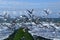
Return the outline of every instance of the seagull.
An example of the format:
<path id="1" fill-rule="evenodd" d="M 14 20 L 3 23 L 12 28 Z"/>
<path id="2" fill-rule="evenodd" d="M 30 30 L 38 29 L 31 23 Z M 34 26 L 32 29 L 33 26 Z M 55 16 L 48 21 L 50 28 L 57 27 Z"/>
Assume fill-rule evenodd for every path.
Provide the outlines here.
<path id="1" fill-rule="evenodd" d="M 32 8 L 31 12 L 30 10 L 26 10 L 31 14 L 32 14 L 34 10 Z"/>
<path id="2" fill-rule="evenodd" d="M 31 17 L 32 17 L 32 14 L 34 10 L 33 9 L 31 10 L 26 10 L 30 13 L 27 14 Z"/>
<path id="3" fill-rule="evenodd" d="M 43 10 L 46 14 L 47 15 L 50 13 L 49 10 L 50 9 L 45 9 Z"/>
<path id="4" fill-rule="evenodd" d="M 5 13 L 4 17 L 8 14 L 6 13 Z"/>
<path id="5" fill-rule="evenodd" d="M 7 14 L 6 12 L 4 15 L 0 15 L 1 17 L 5 17 Z"/>

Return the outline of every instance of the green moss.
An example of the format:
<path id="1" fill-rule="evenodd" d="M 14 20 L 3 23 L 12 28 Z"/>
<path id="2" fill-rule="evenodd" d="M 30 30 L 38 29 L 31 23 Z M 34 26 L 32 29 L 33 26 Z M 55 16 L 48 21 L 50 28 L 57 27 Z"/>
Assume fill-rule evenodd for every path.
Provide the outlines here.
<path id="1" fill-rule="evenodd" d="M 30 35 L 31 34 L 26 31 L 25 33 L 21 27 L 20 29 L 19 29 L 16 31 L 14 31 L 16 32 L 9 36 L 11 37 L 8 38 L 4 40 L 21 40 L 21 37 L 22 39 L 24 35 L 24 39 L 27 40 L 33 40 L 33 37 Z"/>
<path id="2" fill-rule="evenodd" d="M 33 38 L 28 32 L 24 32 L 22 28 L 20 28 L 15 35 L 13 40 L 21 40 L 21 39 L 24 35 L 24 39 L 27 40 L 33 40 Z"/>

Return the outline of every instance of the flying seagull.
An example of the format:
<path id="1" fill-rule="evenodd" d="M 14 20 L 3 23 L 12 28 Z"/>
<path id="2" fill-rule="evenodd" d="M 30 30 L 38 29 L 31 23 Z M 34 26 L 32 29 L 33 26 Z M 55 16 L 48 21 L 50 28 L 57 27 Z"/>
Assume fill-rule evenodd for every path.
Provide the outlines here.
<path id="1" fill-rule="evenodd" d="M 33 8 L 30 12 L 30 10 L 26 10 L 31 14 L 33 13 Z"/>
<path id="2" fill-rule="evenodd" d="M 31 17 L 32 17 L 32 14 L 34 10 L 33 9 L 31 10 L 26 10 L 30 13 L 27 14 Z"/>
<path id="3" fill-rule="evenodd" d="M 50 9 L 45 9 L 43 10 L 46 14 L 47 15 L 50 13 L 49 10 Z"/>

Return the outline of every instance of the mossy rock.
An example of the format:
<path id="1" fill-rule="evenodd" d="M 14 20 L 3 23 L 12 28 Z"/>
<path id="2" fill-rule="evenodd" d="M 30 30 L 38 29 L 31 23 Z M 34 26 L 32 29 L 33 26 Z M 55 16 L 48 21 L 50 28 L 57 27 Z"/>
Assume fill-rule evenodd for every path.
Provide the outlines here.
<path id="1" fill-rule="evenodd" d="M 6 40 L 22 40 L 23 36 L 26 37 L 23 39 L 28 40 L 33 40 L 33 38 L 30 33 L 26 32 L 23 31 L 23 28 L 21 28 L 16 31 L 11 35 L 10 36 L 9 38 L 5 39 Z"/>
<path id="2" fill-rule="evenodd" d="M 22 28 L 20 28 L 15 35 L 13 39 L 14 40 L 22 40 L 23 36 L 25 40 L 33 40 L 33 38 L 28 32 L 24 32 Z"/>

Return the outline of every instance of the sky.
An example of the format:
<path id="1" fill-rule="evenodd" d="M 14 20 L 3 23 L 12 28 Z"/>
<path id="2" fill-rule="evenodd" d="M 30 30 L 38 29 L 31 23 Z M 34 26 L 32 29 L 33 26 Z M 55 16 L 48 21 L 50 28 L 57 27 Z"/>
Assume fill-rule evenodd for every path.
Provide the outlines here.
<path id="1" fill-rule="evenodd" d="M 58 15 L 60 15 L 55 13 L 60 12 L 59 9 L 60 11 L 60 0 L 0 0 L 0 10 L 14 10 L 27 9 L 32 9 L 30 8 L 35 9 L 51 9 L 52 12 L 53 10 L 53 14 L 49 15 L 49 17 L 58 17 Z M 37 15 L 39 15 L 38 13 Z M 10 11 L 10 13 L 11 13 L 11 12 Z M 0 14 L 1 14 L 1 13 L 0 12 Z M 41 12 L 41 14 L 42 14 L 42 13 Z M 14 15 L 14 14 L 13 13 L 13 15 Z M 19 15 L 19 14 L 18 13 L 18 15 Z"/>
<path id="2" fill-rule="evenodd" d="M 33 8 L 50 8 L 53 9 L 51 8 L 55 9 L 59 9 L 60 5 L 60 0 L 0 0 L 0 10 L 1 8 L 14 9 L 20 9 Z"/>

